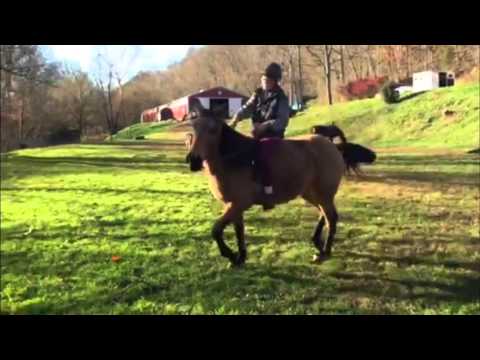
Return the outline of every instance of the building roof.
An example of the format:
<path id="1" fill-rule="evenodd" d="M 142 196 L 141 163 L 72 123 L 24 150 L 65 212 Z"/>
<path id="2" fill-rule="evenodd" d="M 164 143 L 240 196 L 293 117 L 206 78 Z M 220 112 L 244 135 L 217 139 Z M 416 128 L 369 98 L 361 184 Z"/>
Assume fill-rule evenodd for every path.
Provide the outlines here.
<path id="1" fill-rule="evenodd" d="M 175 106 L 180 102 L 182 102 L 191 97 L 238 97 L 243 99 L 247 99 L 248 97 L 232 90 L 228 89 L 224 87 L 219 86 L 208 89 L 202 89 L 196 92 L 188 94 L 182 97 L 173 100 L 165 104 L 159 105 L 153 109 L 159 108 L 161 110 L 167 107 Z"/>
<path id="2" fill-rule="evenodd" d="M 205 90 L 201 90 L 198 92 L 190 95 L 190 96 L 201 97 L 201 96 L 210 97 L 218 96 L 233 97 L 247 98 L 246 96 L 239 93 L 231 90 L 224 87 L 218 86 L 220 87 L 215 87 Z"/>

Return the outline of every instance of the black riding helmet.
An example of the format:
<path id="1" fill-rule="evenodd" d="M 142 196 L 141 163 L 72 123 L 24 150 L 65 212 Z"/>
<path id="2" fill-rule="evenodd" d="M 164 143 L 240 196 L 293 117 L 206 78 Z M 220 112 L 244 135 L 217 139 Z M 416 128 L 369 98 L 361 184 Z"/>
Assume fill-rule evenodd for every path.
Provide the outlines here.
<path id="1" fill-rule="evenodd" d="M 268 65 L 262 75 L 264 75 L 268 78 L 272 79 L 278 82 L 279 81 L 281 80 L 282 76 L 282 71 L 281 66 L 277 63 L 270 63 L 272 64 Z"/>

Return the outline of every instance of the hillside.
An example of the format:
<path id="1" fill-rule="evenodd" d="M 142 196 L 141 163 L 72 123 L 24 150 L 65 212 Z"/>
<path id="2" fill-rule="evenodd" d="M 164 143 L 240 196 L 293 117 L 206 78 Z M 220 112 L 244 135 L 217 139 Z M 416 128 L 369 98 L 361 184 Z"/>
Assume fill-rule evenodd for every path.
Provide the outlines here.
<path id="1" fill-rule="evenodd" d="M 399 103 L 390 105 L 386 104 L 380 99 L 368 99 L 336 104 L 330 107 L 324 106 L 311 102 L 306 111 L 292 118 L 286 135 L 290 137 L 309 133 L 311 126 L 321 124 L 327 124 L 334 122 L 343 129 L 349 140 L 376 147 L 397 147 L 401 146 L 455 148 L 480 148 L 480 83 L 440 89 L 426 93 L 404 96 Z M 123 130 L 114 136 L 114 140 L 130 140 L 142 135 L 148 140 L 157 140 L 170 137 L 169 130 L 177 126 L 169 122 L 159 124 L 137 124 Z M 248 134 L 250 123 L 246 120 L 240 124 L 239 130 Z M 446 109 L 452 113 L 445 116 Z"/>
<path id="2" fill-rule="evenodd" d="M 397 104 L 388 105 L 379 99 L 369 99 L 336 104 L 330 107 L 313 105 L 305 112 L 292 119 L 287 135 L 292 136 L 307 133 L 312 125 L 334 123 L 341 127 L 349 140 L 367 144 L 377 147 L 404 146 L 425 147 L 453 147 L 464 148 L 479 147 L 480 137 L 480 87 L 479 83 L 448 88 L 444 88 L 421 94 L 406 96 Z M 444 115 L 445 110 L 453 111 L 453 115 Z"/>
<path id="3" fill-rule="evenodd" d="M 148 140 L 149 135 L 163 132 L 167 130 L 172 126 L 173 122 L 169 121 L 165 121 L 160 123 L 138 123 L 123 129 L 116 134 L 112 136 L 112 140 L 117 141 L 121 141 L 134 140 L 138 137 L 144 136 Z"/>

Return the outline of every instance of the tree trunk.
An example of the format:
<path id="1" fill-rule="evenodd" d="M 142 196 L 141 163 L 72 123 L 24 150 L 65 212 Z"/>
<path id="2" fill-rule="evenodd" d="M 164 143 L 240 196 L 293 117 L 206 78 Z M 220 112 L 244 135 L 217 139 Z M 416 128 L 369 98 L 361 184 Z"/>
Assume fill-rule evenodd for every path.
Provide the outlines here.
<path id="1" fill-rule="evenodd" d="M 350 64 L 355 75 L 355 80 L 358 80 L 359 78 L 359 74 L 357 68 L 353 59 L 354 58 L 348 50 L 348 55 L 350 62 Z"/>
<path id="2" fill-rule="evenodd" d="M 82 105 L 81 106 L 79 110 L 78 123 L 78 129 L 80 133 L 80 137 L 81 136 L 83 135 L 84 125 L 84 109 Z"/>
<path id="3" fill-rule="evenodd" d="M 340 56 L 341 74 L 341 78 L 342 84 L 345 84 L 346 80 L 345 71 L 344 51 L 344 46 L 346 45 L 341 45 L 340 48 Z"/>
<path id="4" fill-rule="evenodd" d="M 301 51 L 301 45 L 299 45 L 297 46 L 298 58 L 298 73 L 299 77 L 298 81 L 299 85 L 298 94 L 300 103 L 300 107 L 303 108 L 303 75 L 302 70 Z"/>
<path id="5" fill-rule="evenodd" d="M 21 142 L 23 141 L 24 123 L 25 105 L 25 99 L 22 98 L 21 103 L 21 107 L 19 119 L 18 134 L 18 141 Z"/>
<path id="6" fill-rule="evenodd" d="M 425 45 L 425 49 L 424 64 L 424 70 L 427 71 L 428 69 L 428 62 L 429 52 L 428 45 Z"/>
<path id="7" fill-rule="evenodd" d="M 332 94 L 331 83 L 331 47 L 330 49 L 328 45 L 325 45 L 324 50 L 325 48 L 325 71 L 327 90 L 329 105 L 333 104 Z"/>
<path id="8" fill-rule="evenodd" d="M 367 54 L 369 65 L 370 68 L 375 78 L 377 78 L 378 77 L 377 66 L 372 56 L 370 46 L 367 46 Z"/>
<path id="9" fill-rule="evenodd" d="M 411 74 L 410 51 L 410 46 L 408 45 L 406 45 L 406 68 L 407 72 L 406 74 L 406 78 L 409 78 Z"/>
<path id="10" fill-rule="evenodd" d="M 114 129 L 113 109 L 113 103 L 111 86 L 112 76 L 111 71 L 109 75 L 108 94 L 108 105 L 109 117 L 108 115 L 109 121 L 109 131 L 110 135 L 113 135 Z"/>

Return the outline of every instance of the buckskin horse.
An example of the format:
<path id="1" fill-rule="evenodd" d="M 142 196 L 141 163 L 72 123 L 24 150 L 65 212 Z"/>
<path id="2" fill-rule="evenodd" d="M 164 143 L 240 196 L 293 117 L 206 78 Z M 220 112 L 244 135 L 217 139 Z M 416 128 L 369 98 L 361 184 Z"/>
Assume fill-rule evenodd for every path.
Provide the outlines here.
<path id="1" fill-rule="evenodd" d="M 308 136 L 304 139 L 292 140 L 269 139 L 260 142 L 235 131 L 211 112 L 200 107 L 187 116 L 193 128 L 193 133 L 188 135 L 186 142 L 189 152 L 186 159 L 190 164 L 191 171 L 203 170 L 209 182 L 210 189 L 215 198 L 224 204 L 223 215 L 213 224 L 212 235 L 220 249 L 220 254 L 230 260 L 232 266 L 240 266 L 245 263 L 247 256 L 243 213 L 254 205 L 261 204 L 262 185 L 254 179 L 255 168 L 252 164 L 255 158 L 255 152 L 268 149 L 276 155 L 268 160 L 273 177 L 274 204 L 283 204 L 300 196 L 319 210 L 319 219 L 313 234 L 312 241 L 318 252 L 314 257 L 313 262 L 322 262 L 330 257 L 335 236 L 338 217 L 334 199 L 346 168 L 342 154 L 332 142 L 321 136 Z M 234 227 L 238 248 L 238 253 L 232 251 L 226 244 L 223 236 L 225 228 L 231 223 Z M 322 238 L 322 231 L 326 223 L 328 227 L 328 235 L 325 243 Z M 347 152 L 343 156 L 348 158 L 352 155 Z"/>

